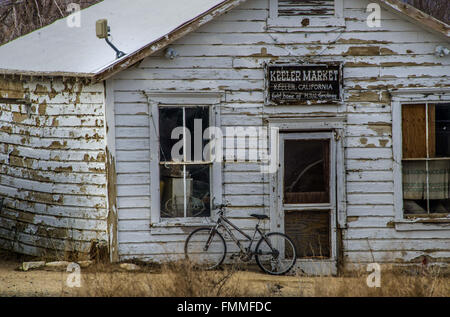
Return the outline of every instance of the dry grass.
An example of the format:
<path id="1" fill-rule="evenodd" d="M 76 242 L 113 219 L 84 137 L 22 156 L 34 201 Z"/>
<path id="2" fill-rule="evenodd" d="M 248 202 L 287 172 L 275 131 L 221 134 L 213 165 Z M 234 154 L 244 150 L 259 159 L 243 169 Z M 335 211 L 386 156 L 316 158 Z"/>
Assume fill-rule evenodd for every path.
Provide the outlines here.
<path id="1" fill-rule="evenodd" d="M 220 271 L 197 271 L 188 262 L 171 263 L 158 267 L 148 267 L 139 272 L 125 272 L 112 265 L 97 266 L 82 275 L 82 288 L 78 289 L 75 296 L 130 297 L 230 297 L 257 296 L 276 296 L 357 297 L 361 296 L 368 297 L 450 297 L 450 277 L 443 274 L 437 268 L 426 272 L 415 272 L 396 269 L 383 268 L 381 275 L 381 288 L 371 288 L 367 286 L 366 280 L 370 272 L 360 271 L 340 277 L 325 276 L 321 277 L 289 276 L 276 277 L 260 273 L 245 271 L 239 271 L 235 268 L 228 267 Z"/>
<path id="2" fill-rule="evenodd" d="M 142 272 L 124 272 L 113 266 L 103 265 L 99 271 L 97 264 L 97 270 L 82 275 L 82 286 L 75 295 L 82 296 L 123 297 L 139 297 L 143 296 L 162 297 L 234 297 L 245 296 L 249 293 L 249 289 L 235 278 L 236 270 L 233 268 L 226 268 L 222 270 L 212 271 L 201 271 L 195 270 L 189 262 L 183 261 L 178 262 L 172 262 L 155 269 L 154 267 L 144 268 Z"/>
<path id="3" fill-rule="evenodd" d="M 352 272 L 351 276 L 336 277 L 332 278 L 328 277 L 316 277 L 310 285 L 312 296 L 321 296 L 325 297 L 329 296 L 338 297 L 446 297 L 450 296 L 450 278 L 441 272 L 440 268 L 432 268 L 426 271 L 418 270 L 408 270 L 390 267 L 385 267 L 381 272 L 381 280 L 380 287 L 368 287 L 366 282 L 370 272 L 362 271 Z"/>

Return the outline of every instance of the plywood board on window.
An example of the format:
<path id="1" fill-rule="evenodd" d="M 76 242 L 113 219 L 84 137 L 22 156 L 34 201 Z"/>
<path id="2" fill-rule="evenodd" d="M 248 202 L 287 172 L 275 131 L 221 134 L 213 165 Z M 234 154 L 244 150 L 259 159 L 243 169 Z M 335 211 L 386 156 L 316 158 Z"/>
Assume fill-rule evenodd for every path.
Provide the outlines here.
<path id="1" fill-rule="evenodd" d="M 428 116 L 426 113 L 426 104 L 409 104 L 402 107 L 402 151 L 404 159 L 411 158 L 420 158 L 435 157 L 436 150 L 435 141 L 435 107 L 431 104 L 428 105 Z M 428 119 L 428 129 L 426 123 Z M 428 135 L 428 145 L 427 142 L 427 133 Z"/>

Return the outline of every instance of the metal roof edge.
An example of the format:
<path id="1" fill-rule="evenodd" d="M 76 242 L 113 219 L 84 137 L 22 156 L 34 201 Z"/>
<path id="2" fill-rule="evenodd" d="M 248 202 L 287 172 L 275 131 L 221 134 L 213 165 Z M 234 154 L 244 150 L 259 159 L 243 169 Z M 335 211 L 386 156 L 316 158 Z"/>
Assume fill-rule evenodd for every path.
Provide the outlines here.
<path id="1" fill-rule="evenodd" d="M 155 41 L 128 55 L 122 59 L 116 61 L 112 64 L 106 66 L 96 73 L 93 79 L 94 82 L 102 81 L 125 69 L 134 64 L 160 50 L 180 38 L 194 31 L 214 18 L 223 14 L 245 2 L 246 0 L 225 0 L 216 6 L 196 17 L 188 21 L 164 36 Z"/>

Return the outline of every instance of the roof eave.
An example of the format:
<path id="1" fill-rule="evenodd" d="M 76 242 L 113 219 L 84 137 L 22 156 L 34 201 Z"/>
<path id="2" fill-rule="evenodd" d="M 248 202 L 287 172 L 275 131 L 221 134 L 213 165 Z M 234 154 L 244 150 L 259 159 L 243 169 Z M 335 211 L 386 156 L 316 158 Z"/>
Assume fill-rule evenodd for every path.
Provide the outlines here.
<path id="1" fill-rule="evenodd" d="M 14 78 L 18 77 L 19 79 L 26 78 L 56 78 L 54 77 L 63 78 L 67 78 L 82 79 L 88 81 L 92 81 L 96 73 L 88 73 L 66 72 L 48 72 L 34 71 L 30 71 L 11 69 L 0 69 L 0 77 L 9 78 Z"/>
<path id="2" fill-rule="evenodd" d="M 164 48 L 173 42 L 194 31 L 214 18 L 223 14 L 240 5 L 247 0 L 230 0 L 223 2 L 184 24 L 163 37 L 130 54 L 126 58 L 119 60 L 97 72 L 93 78 L 93 82 L 97 82 L 105 80 L 117 73 L 133 65 L 143 59 Z"/>
<path id="3" fill-rule="evenodd" d="M 377 0 L 382 6 L 390 11 L 395 13 L 399 13 L 411 22 L 420 24 L 420 26 L 433 33 L 444 38 L 445 40 L 450 41 L 450 26 L 444 22 L 439 20 L 408 4 L 398 0 Z"/>

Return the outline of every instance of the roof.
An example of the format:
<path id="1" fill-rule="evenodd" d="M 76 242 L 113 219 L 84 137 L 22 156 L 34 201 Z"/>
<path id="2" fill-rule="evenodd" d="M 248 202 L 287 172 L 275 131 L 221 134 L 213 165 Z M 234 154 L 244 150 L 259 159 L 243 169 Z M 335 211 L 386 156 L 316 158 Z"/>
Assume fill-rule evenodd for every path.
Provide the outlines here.
<path id="1" fill-rule="evenodd" d="M 243 0 L 147 0 L 106 0 L 81 11 L 81 26 L 69 28 L 67 22 L 70 16 L 8 43 L 0 47 L 0 74 L 36 76 L 52 76 L 85 77 L 95 81 L 101 81 L 130 66 L 196 29 L 217 16 L 228 11 L 246 1 Z M 384 7 L 421 26 L 428 30 L 449 40 L 450 26 L 399 0 L 375 0 Z M 95 21 L 104 18 L 108 19 L 108 24 L 111 28 L 112 42 L 122 51 L 126 53 L 122 58 L 116 59 L 115 53 L 104 41 L 97 38 L 95 32 Z"/>
<path id="2" fill-rule="evenodd" d="M 36 76 L 57 76 L 90 77 L 99 80 L 103 78 L 102 74 L 109 75 L 115 70 L 120 70 L 129 66 L 143 58 L 142 51 L 146 51 L 148 55 L 163 47 L 162 43 L 168 43 L 193 30 L 210 20 L 214 16 L 222 13 L 243 2 L 235 0 L 150 0 L 106 0 L 80 11 L 80 27 L 68 27 L 71 17 L 64 18 L 10 42 L 0 47 L 0 73 Z M 112 42 L 116 47 L 127 54 L 118 60 L 114 51 L 105 41 L 96 37 L 95 26 L 96 20 L 104 18 L 108 19 L 108 24 L 111 28 Z"/>
<path id="3" fill-rule="evenodd" d="M 395 13 L 399 14 L 408 20 L 417 24 L 427 30 L 431 32 L 440 36 L 444 36 L 448 41 L 450 38 L 450 25 L 431 16 L 418 9 L 411 5 L 400 0 L 375 0 L 378 2 L 385 8 Z"/>

